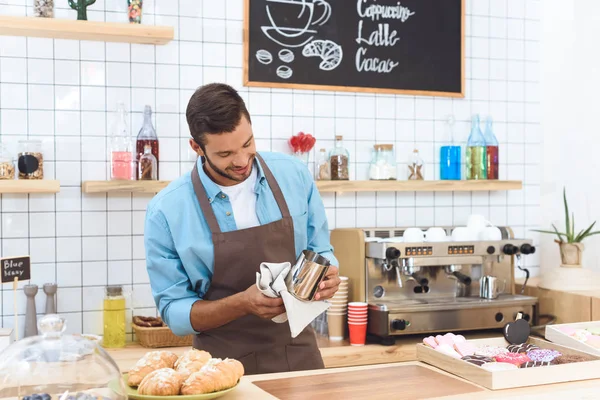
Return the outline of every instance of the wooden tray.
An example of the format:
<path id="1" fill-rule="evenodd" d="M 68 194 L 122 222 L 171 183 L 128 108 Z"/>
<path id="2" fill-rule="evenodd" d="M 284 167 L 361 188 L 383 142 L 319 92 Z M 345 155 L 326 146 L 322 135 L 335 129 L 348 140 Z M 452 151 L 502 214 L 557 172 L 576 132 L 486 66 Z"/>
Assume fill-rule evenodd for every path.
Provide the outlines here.
<path id="1" fill-rule="evenodd" d="M 557 344 L 567 346 L 595 356 L 600 356 L 600 349 L 589 345 L 574 338 L 561 331 L 560 328 L 565 327 L 569 327 L 575 329 L 582 329 L 600 327 L 600 321 L 591 321 L 593 322 L 572 323 L 546 326 L 545 333 L 545 338 L 550 341 Z"/>
<path id="2" fill-rule="evenodd" d="M 531 337 L 528 342 L 542 348 L 558 350 L 563 354 L 580 355 L 596 358 L 596 361 L 583 362 L 513 370 L 491 372 L 468 362 L 448 356 L 422 344 L 417 344 L 417 359 L 428 364 L 432 365 L 445 371 L 492 390 L 532 386 L 600 378 L 600 359 L 578 350 Z M 475 346 L 485 346 L 483 345 L 506 347 L 510 344 L 503 338 L 470 340 Z"/>
<path id="3" fill-rule="evenodd" d="M 471 384 L 437 372 L 426 367 L 415 365 L 401 366 L 352 371 L 258 381 L 252 383 L 280 400 L 330 400 L 334 399 L 355 400 L 388 400 L 393 398 L 412 399 L 425 399 L 444 396 L 461 395 L 483 391 L 483 389 Z"/>

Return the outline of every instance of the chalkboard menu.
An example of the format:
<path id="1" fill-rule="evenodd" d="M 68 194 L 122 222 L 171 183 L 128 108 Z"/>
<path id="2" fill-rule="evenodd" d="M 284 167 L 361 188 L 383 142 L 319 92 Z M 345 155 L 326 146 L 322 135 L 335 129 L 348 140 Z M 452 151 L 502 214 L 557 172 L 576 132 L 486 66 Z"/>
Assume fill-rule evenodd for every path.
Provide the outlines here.
<path id="1" fill-rule="evenodd" d="M 0 259 L 0 263 L 1 281 L 3 283 L 12 282 L 16 279 L 20 281 L 27 280 L 31 279 L 31 271 L 30 256 L 23 256 L 21 257 L 12 257 L 4 258 Z"/>
<path id="2" fill-rule="evenodd" d="M 464 0 L 245 0 L 244 83 L 249 86 L 388 93 L 464 97 Z"/>

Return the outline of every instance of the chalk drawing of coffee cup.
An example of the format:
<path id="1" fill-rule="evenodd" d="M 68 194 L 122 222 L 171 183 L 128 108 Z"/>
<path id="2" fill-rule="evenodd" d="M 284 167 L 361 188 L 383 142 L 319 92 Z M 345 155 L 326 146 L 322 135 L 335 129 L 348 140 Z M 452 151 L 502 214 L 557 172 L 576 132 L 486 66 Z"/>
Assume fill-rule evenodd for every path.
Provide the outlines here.
<path id="1" fill-rule="evenodd" d="M 261 27 L 264 34 L 275 43 L 285 47 L 302 47 L 313 39 L 317 31 L 315 26 L 322 25 L 328 21 L 331 16 L 331 6 L 324 0 L 267 0 L 266 11 L 270 25 L 266 25 Z M 290 19 L 287 16 L 296 14 L 296 19 Z M 317 8 L 320 13 L 315 13 Z M 297 15 L 294 9 L 297 9 Z"/>

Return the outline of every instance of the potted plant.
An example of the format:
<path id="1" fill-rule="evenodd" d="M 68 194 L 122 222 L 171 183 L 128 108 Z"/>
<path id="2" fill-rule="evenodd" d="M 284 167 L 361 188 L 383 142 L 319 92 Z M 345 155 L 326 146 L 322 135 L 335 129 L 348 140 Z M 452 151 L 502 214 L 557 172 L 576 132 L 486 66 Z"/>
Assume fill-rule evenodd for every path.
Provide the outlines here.
<path id="1" fill-rule="evenodd" d="M 591 231 L 597 222 L 592 223 L 588 228 L 575 233 L 575 221 L 574 212 L 570 216 L 566 193 L 566 189 L 563 189 L 563 197 L 565 212 L 565 220 L 566 232 L 560 232 L 554 224 L 552 224 L 553 231 L 543 230 L 533 230 L 537 232 L 556 235 L 558 239 L 554 241 L 559 244 L 562 266 L 567 267 L 580 267 L 582 263 L 582 253 L 585 247 L 581 242 L 585 239 L 593 235 L 600 234 L 600 231 Z"/>

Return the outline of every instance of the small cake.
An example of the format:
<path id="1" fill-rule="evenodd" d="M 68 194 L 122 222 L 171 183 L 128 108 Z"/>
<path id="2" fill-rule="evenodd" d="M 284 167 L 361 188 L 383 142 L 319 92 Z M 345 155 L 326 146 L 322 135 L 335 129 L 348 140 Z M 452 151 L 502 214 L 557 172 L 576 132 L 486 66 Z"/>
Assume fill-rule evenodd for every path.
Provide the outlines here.
<path id="1" fill-rule="evenodd" d="M 511 345 L 507 346 L 507 350 L 511 353 L 526 353 L 531 350 L 538 349 L 539 347 L 532 344 L 526 343 L 521 344 Z"/>
<path id="2" fill-rule="evenodd" d="M 509 352 L 506 348 L 494 346 L 484 346 L 476 349 L 474 354 L 493 358 L 498 355 L 501 354 L 505 354 Z"/>
<path id="3" fill-rule="evenodd" d="M 423 339 L 423 343 L 424 345 L 435 349 L 438 345 L 438 344 L 433 336 L 428 336 Z"/>
<path id="4" fill-rule="evenodd" d="M 527 352 L 527 356 L 533 361 L 545 361 L 549 362 L 562 355 L 563 354 L 558 351 L 550 349 L 535 349 Z"/>
<path id="5" fill-rule="evenodd" d="M 513 364 L 518 366 L 532 360 L 524 353 L 508 353 L 504 354 L 500 354 L 494 357 L 495 360 L 500 363 L 508 363 Z"/>
<path id="6" fill-rule="evenodd" d="M 482 368 L 489 371 L 497 371 L 514 370 L 519 368 L 515 365 L 510 363 L 497 362 L 493 362 L 491 363 L 487 363 L 482 365 L 481 368 Z"/>
<path id="7" fill-rule="evenodd" d="M 438 345 L 446 344 L 452 347 L 454 344 L 454 342 L 453 337 L 447 335 L 443 336 L 441 335 L 437 335 L 435 338 L 436 341 Z"/>
<path id="8" fill-rule="evenodd" d="M 435 348 L 435 350 L 450 356 L 454 358 L 460 359 L 461 355 L 457 352 L 455 351 L 453 347 L 449 345 L 444 343 L 445 344 L 441 344 Z"/>
<path id="9" fill-rule="evenodd" d="M 528 361 L 518 366 L 521 368 L 530 368 L 537 367 L 548 366 L 553 365 L 553 362 L 541 361 Z"/>
<path id="10" fill-rule="evenodd" d="M 463 360 L 470 363 L 475 365 L 480 366 L 487 363 L 493 363 L 494 361 L 492 358 L 484 356 L 478 355 L 468 355 L 470 356 L 465 356 L 461 358 Z"/>
<path id="11" fill-rule="evenodd" d="M 590 361 L 594 361 L 594 358 L 580 355 L 563 355 L 556 357 L 552 362 L 552 363 L 557 364 L 563 364 L 581 362 Z"/>
<path id="12" fill-rule="evenodd" d="M 600 327 L 592 327 L 585 329 L 593 335 L 595 335 L 600 336 Z"/>
<path id="13" fill-rule="evenodd" d="M 592 334 L 588 331 L 584 329 L 579 329 L 571 335 L 573 338 L 581 342 L 586 342 L 589 338 L 591 335 Z"/>
<path id="14" fill-rule="evenodd" d="M 476 347 L 471 343 L 469 342 L 459 342 L 454 344 L 454 348 L 460 355 L 464 357 L 465 356 L 473 355 L 475 351 Z"/>

